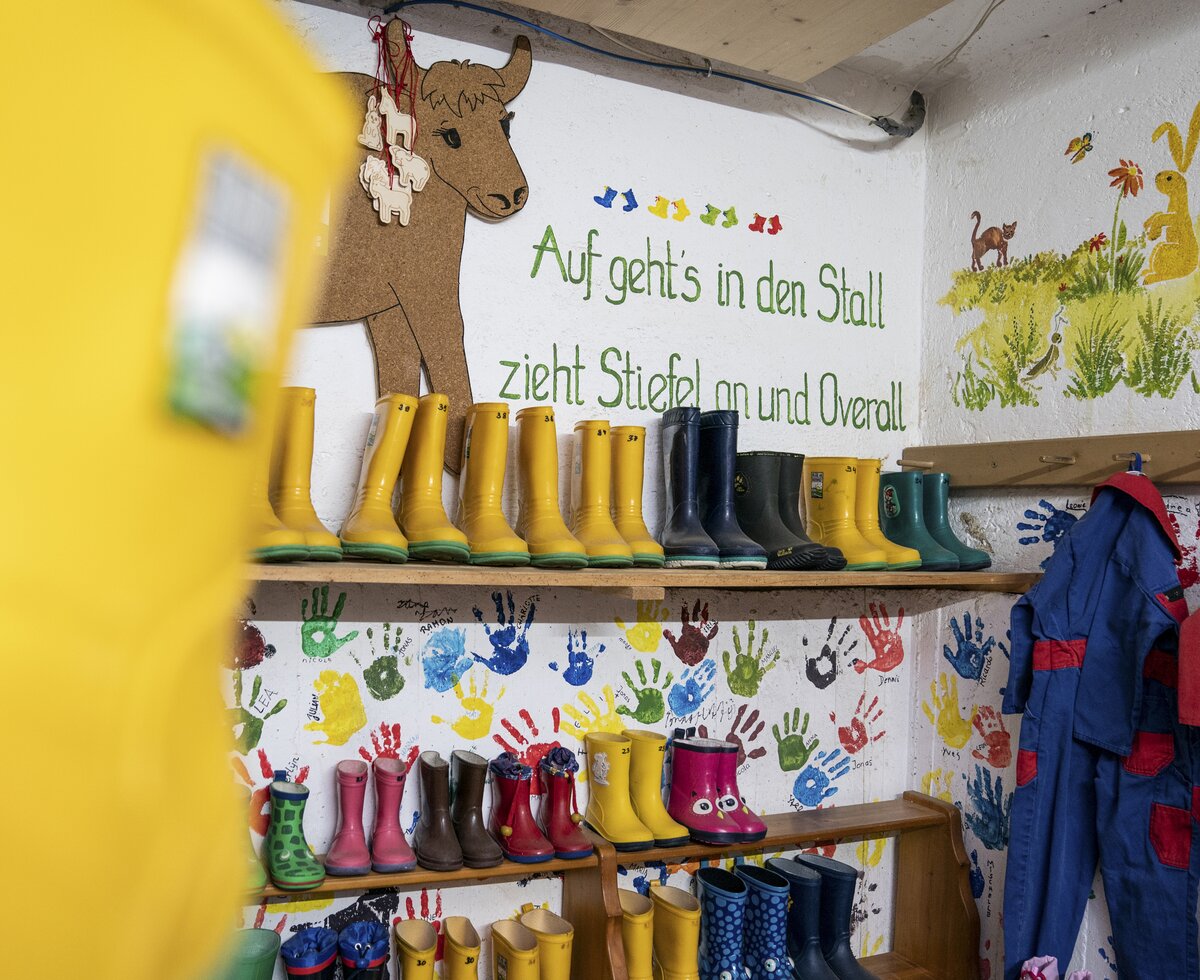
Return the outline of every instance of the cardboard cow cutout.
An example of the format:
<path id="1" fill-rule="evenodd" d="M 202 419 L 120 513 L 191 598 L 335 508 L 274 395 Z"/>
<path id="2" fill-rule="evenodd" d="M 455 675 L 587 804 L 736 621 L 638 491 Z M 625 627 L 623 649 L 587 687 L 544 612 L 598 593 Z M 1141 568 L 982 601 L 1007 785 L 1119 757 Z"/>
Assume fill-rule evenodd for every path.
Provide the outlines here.
<path id="1" fill-rule="evenodd" d="M 313 323 L 326 324 L 365 320 L 375 357 L 377 391 L 417 394 L 423 364 L 432 390 L 448 394 L 451 412 L 445 458 L 446 467 L 458 472 L 464 414 L 472 401 L 459 299 L 459 273 L 468 210 L 485 219 L 500 220 L 520 211 L 527 198 L 526 179 L 507 138 L 511 114 L 505 105 L 521 92 L 529 76 L 532 60 L 528 38 L 516 36 L 508 63 L 500 69 L 458 61 L 438 62 L 424 69 L 403 62 L 408 52 L 402 21 L 392 20 L 385 29 L 386 51 L 396 77 L 405 78 L 412 95 L 413 130 L 395 124 L 393 115 L 385 115 L 393 165 L 416 158 L 429 168 L 427 181 L 411 177 L 412 170 L 396 167 L 391 183 L 377 174 L 384 160 L 356 167 L 332 210 L 326 280 Z M 340 74 L 367 115 L 362 146 L 371 144 L 371 118 L 380 116 L 376 80 L 367 74 Z"/>

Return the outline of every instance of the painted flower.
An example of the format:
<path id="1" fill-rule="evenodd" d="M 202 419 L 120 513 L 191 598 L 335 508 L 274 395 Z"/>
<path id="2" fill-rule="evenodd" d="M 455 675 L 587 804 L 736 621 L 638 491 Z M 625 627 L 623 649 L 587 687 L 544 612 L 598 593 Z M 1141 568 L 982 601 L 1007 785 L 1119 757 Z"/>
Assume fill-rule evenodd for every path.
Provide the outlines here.
<path id="1" fill-rule="evenodd" d="M 1089 252 L 1098 252 L 1108 243 L 1108 237 L 1104 232 L 1100 232 L 1089 240 Z"/>
<path id="2" fill-rule="evenodd" d="M 1144 187 L 1143 171 L 1139 165 L 1132 161 L 1121 159 L 1119 167 L 1109 171 L 1109 176 L 1113 178 L 1109 187 L 1121 187 L 1121 197 L 1130 196 L 1137 196 L 1138 192 Z"/>

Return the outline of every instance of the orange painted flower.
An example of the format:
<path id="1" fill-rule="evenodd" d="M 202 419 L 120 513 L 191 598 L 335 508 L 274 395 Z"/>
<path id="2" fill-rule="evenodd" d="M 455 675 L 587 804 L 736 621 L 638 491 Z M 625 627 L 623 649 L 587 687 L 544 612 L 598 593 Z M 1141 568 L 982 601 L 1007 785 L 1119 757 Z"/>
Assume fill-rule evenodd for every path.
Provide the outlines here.
<path id="1" fill-rule="evenodd" d="M 1107 244 L 1108 240 L 1107 236 L 1104 232 L 1100 232 L 1089 240 L 1089 252 L 1094 252 L 1099 251 Z"/>
<path id="2" fill-rule="evenodd" d="M 1119 167 L 1109 171 L 1109 176 L 1113 178 L 1109 187 L 1121 187 L 1121 197 L 1130 196 L 1137 196 L 1138 192 L 1144 187 L 1143 173 L 1141 167 L 1132 161 L 1121 159 Z"/>

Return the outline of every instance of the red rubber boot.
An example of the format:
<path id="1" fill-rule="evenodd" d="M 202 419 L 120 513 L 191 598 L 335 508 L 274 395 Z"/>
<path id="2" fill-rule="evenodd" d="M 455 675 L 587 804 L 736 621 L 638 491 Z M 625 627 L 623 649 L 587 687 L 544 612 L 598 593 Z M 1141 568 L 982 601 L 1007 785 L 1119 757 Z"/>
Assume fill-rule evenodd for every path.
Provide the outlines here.
<path id="1" fill-rule="evenodd" d="M 554 856 L 555 848 L 541 832 L 535 822 L 530 808 L 531 768 L 523 764 L 511 753 L 506 752 L 491 761 L 488 768 L 493 775 L 493 802 L 489 829 L 508 859 L 520 863 L 538 863 L 550 860 Z"/>
<path id="2" fill-rule="evenodd" d="M 729 750 L 718 755 L 717 778 L 718 806 L 738 827 L 744 841 L 757 841 L 766 836 L 767 828 L 765 824 L 747 805 L 739 789 L 737 779 L 737 746 L 733 743 L 727 742 Z"/>
<path id="3" fill-rule="evenodd" d="M 719 804 L 720 797 L 717 774 L 721 758 L 731 750 L 736 764 L 736 747 L 726 742 L 688 736 L 684 730 L 677 728 L 672 743 L 672 768 L 668 810 L 669 815 L 687 828 L 692 839 L 702 843 L 721 844 L 739 842 L 745 839 L 740 826 Z"/>
<path id="4" fill-rule="evenodd" d="M 539 763 L 543 797 L 538 817 L 538 825 L 553 846 L 555 857 L 562 859 L 580 859 L 593 853 L 593 845 L 580 828 L 583 818 L 577 807 L 576 796 L 576 774 L 579 769 L 579 762 L 572 751 L 564 747 L 556 747 L 548 752 Z"/>
<path id="5" fill-rule="evenodd" d="M 337 876 L 350 876 L 367 874 L 371 869 L 371 859 L 368 851 L 363 824 L 363 808 L 366 789 L 368 768 L 365 762 L 350 760 L 337 763 L 336 770 L 340 816 L 340 826 L 334 838 L 325 861 L 327 874 Z"/>
<path id="6" fill-rule="evenodd" d="M 410 870 L 416 867 L 416 858 L 406 838 L 400 822 L 400 809 L 408 770 L 398 759 L 386 758 L 377 758 L 372 765 L 376 792 L 376 810 L 374 831 L 371 842 L 371 861 L 373 870 L 379 873 L 392 873 Z"/>

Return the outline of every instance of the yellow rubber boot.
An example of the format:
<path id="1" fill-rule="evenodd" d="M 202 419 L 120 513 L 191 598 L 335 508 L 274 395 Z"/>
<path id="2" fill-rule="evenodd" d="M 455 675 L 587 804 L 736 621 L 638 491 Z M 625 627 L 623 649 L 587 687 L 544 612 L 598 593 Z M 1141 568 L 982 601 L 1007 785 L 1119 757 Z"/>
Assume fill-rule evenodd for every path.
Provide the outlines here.
<path id="1" fill-rule="evenodd" d="M 621 929 L 628 980 L 652 980 L 653 903 L 647 897 L 629 889 L 619 889 L 618 893 L 622 911 Z"/>
<path id="2" fill-rule="evenodd" d="M 572 514 L 571 531 L 585 547 L 590 567 L 632 567 L 634 553 L 614 524 L 610 509 L 611 455 L 609 425 L 606 419 L 576 422 L 573 435 L 572 496 Z"/>
<path id="3" fill-rule="evenodd" d="M 525 905 L 519 922 L 535 935 L 538 948 L 539 980 L 572 980 L 572 951 L 574 931 L 572 925 L 564 918 L 545 909 Z"/>
<path id="4" fill-rule="evenodd" d="M 806 526 L 809 536 L 820 544 L 840 549 L 845 556 L 847 570 L 881 570 L 888 567 L 888 558 L 885 550 L 872 544 L 859 531 L 856 524 L 857 457 L 805 457 L 802 471 L 802 490 L 806 503 Z"/>
<path id="5" fill-rule="evenodd" d="M 254 560 L 260 562 L 280 562 L 299 561 L 307 558 L 309 553 L 304 534 L 286 527 L 278 518 L 269 500 L 267 474 L 256 467 L 251 490 L 251 517 L 253 529 L 253 549 L 251 555 Z"/>
<path id="6" fill-rule="evenodd" d="M 887 558 L 888 568 L 892 570 L 919 569 L 922 563 L 921 555 L 918 550 L 900 545 L 886 538 L 881 529 L 879 515 L 881 460 L 858 458 L 857 463 L 857 474 L 855 512 L 855 521 L 859 532 L 871 545 L 884 551 Z"/>
<path id="7" fill-rule="evenodd" d="M 451 916 L 443 919 L 443 934 L 445 938 L 443 953 L 443 980 L 477 980 L 481 945 L 480 937 L 468 918 L 460 916 Z"/>
<path id="8" fill-rule="evenodd" d="M 418 402 L 416 398 L 401 394 L 387 394 L 378 399 L 367 439 L 354 506 L 339 534 L 344 555 L 398 563 L 408 559 L 408 542 L 397 526 L 392 510 L 392 498 L 409 439 Z"/>
<path id="9" fill-rule="evenodd" d="M 662 800 L 662 778 L 665 759 L 666 737 L 656 732 L 627 729 L 624 733 L 631 743 L 630 784 L 630 796 L 635 815 L 652 833 L 655 845 L 660 847 L 681 846 L 687 842 L 689 835 L 688 829 L 670 817 Z"/>
<path id="10" fill-rule="evenodd" d="M 466 414 L 459 482 L 458 526 L 466 533 L 470 550 L 470 563 L 481 565 L 529 565 L 530 556 L 525 542 L 512 531 L 502 512 L 502 497 L 507 457 L 509 407 L 504 403 L 480 403 L 472 406 Z"/>
<path id="11" fill-rule="evenodd" d="M 400 966 L 400 980 L 433 980 L 437 942 L 437 932 L 430 922 L 420 919 L 398 921 L 394 928 L 396 950 Z"/>
<path id="12" fill-rule="evenodd" d="M 445 510 L 442 497 L 444 460 L 449 404 L 447 395 L 432 392 L 420 398 L 401 471 L 402 495 L 398 513 L 400 530 L 407 537 L 409 557 L 415 560 L 465 562 L 471 557 L 466 535 L 452 524 Z"/>
<path id="13" fill-rule="evenodd" d="M 630 790 L 631 740 L 623 734 L 590 733 L 585 736 L 585 742 L 589 776 L 590 795 L 584 818 L 586 825 L 611 843 L 617 851 L 632 851 L 648 849 L 654 845 L 654 833 L 636 817 L 632 804 Z"/>
<path id="14" fill-rule="evenodd" d="M 650 897 L 653 907 L 653 951 L 654 955 L 653 980 L 699 980 L 698 951 L 701 913 L 699 901 L 689 893 L 678 888 L 651 884 Z"/>
<path id="15" fill-rule="evenodd" d="M 585 567 L 588 563 L 587 554 L 582 544 L 569 532 L 559 510 L 558 495 L 558 447 L 553 409 L 548 406 L 524 408 L 517 414 L 520 497 L 520 515 L 516 530 L 526 541 L 533 565 L 541 567 L 572 568 Z"/>
<path id="16" fill-rule="evenodd" d="M 311 388 L 289 387 L 282 390 L 279 434 L 273 468 L 275 479 L 270 498 L 276 515 L 287 528 L 303 533 L 310 560 L 341 560 L 342 553 L 338 538 L 327 530 L 317 516 L 311 500 L 311 477 L 315 415 L 315 390 Z"/>
<path id="17" fill-rule="evenodd" d="M 642 509 L 642 499 L 644 479 L 645 428 L 641 426 L 620 426 L 611 428 L 612 467 L 612 514 L 616 528 L 631 549 L 635 567 L 662 567 L 664 563 L 664 552 L 662 547 L 651 535 L 644 521 Z"/>
<path id="18" fill-rule="evenodd" d="M 492 980 L 539 980 L 539 943 L 533 932 L 519 922 L 512 920 L 501 920 L 492 924 Z"/>

